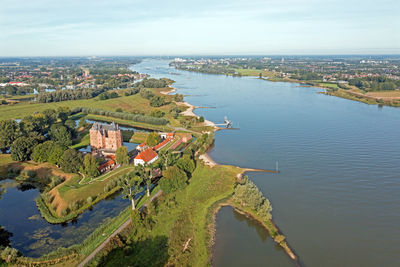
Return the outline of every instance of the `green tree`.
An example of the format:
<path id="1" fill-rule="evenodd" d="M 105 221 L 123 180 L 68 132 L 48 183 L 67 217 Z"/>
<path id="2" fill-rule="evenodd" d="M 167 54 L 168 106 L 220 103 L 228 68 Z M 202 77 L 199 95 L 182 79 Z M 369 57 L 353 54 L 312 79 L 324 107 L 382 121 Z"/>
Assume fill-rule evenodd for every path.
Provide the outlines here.
<path id="1" fill-rule="evenodd" d="M 17 258 L 19 253 L 18 252 L 15 248 L 12 248 L 7 246 L 1 251 L 0 255 L 2 260 L 3 260 L 7 263 L 14 263 L 14 262 Z"/>
<path id="2" fill-rule="evenodd" d="M 130 160 L 128 153 L 128 148 L 124 146 L 120 146 L 122 147 L 117 148 L 116 153 L 116 162 L 121 165 L 124 165 L 129 164 L 129 158 Z"/>
<path id="3" fill-rule="evenodd" d="M 33 138 L 29 137 L 18 137 L 13 143 L 11 147 L 11 158 L 16 161 L 26 161 L 30 159 L 32 152 L 34 148 L 37 144 L 37 140 Z"/>
<path id="4" fill-rule="evenodd" d="M 13 142 L 14 142 L 18 135 L 19 126 L 17 122 L 13 120 L 1 120 L 0 123 L 0 149 L 4 154 L 10 148 Z"/>
<path id="5" fill-rule="evenodd" d="M 175 94 L 174 97 L 174 101 L 179 102 L 183 102 L 184 97 L 183 96 L 182 94 Z"/>
<path id="6" fill-rule="evenodd" d="M 162 164 L 162 168 L 165 169 L 166 169 L 170 166 L 174 165 L 177 161 L 177 159 L 176 154 L 174 154 L 169 150 L 165 151 L 167 152 L 161 152 L 160 155 L 161 160 Z"/>
<path id="7" fill-rule="evenodd" d="M 50 132 L 49 134 L 51 139 L 56 143 L 66 148 L 72 144 L 71 135 L 71 134 L 67 129 L 65 126 L 55 124 L 51 126 Z"/>
<path id="8" fill-rule="evenodd" d="M 146 144 L 149 146 L 154 146 L 158 144 L 161 140 L 161 139 L 160 135 L 156 132 L 153 132 L 149 134 L 148 135 L 146 139 Z"/>
<path id="9" fill-rule="evenodd" d="M 181 170 L 185 171 L 188 176 L 190 176 L 193 172 L 195 170 L 195 166 L 194 162 L 190 157 L 189 155 L 185 155 L 177 161 L 177 165 Z"/>
<path id="10" fill-rule="evenodd" d="M 57 110 L 58 115 L 58 119 L 60 119 L 63 124 L 68 118 L 69 113 L 70 115 L 70 109 L 67 107 L 59 107 Z"/>
<path id="11" fill-rule="evenodd" d="M 51 151 L 53 148 L 55 144 L 53 141 L 46 141 L 46 142 L 36 145 L 31 156 L 32 160 L 36 162 L 47 162 Z"/>
<path id="12" fill-rule="evenodd" d="M 130 173 L 123 175 L 119 181 L 119 185 L 122 189 L 122 194 L 123 198 L 128 198 L 131 202 L 132 211 L 133 210 L 135 210 L 135 197 L 142 189 L 140 186 L 141 182 L 142 184 L 142 180 L 139 176 L 135 175 L 135 172 L 130 172 Z"/>
<path id="13" fill-rule="evenodd" d="M 84 157 L 83 162 L 81 169 L 82 172 L 90 177 L 96 177 L 100 174 L 98 168 L 98 163 L 95 157 L 90 154 L 86 154 Z"/>
<path id="14" fill-rule="evenodd" d="M 70 131 L 74 131 L 75 129 L 75 125 L 76 125 L 74 120 L 69 119 L 67 120 L 66 120 L 64 124 Z"/>
<path id="15" fill-rule="evenodd" d="M 58 144 L 54 144 L 54 145 L 49 152 L 48 158 L 48 162 L 54 164 L 58 166 L 60 166 L 63 156 L 65 149 L 61 146 Z"/>
<path id="16" fill-rule="evenodd" d="M 158 96 L 154 96 L 150 98 L 150 106 L 154 107 L 158 107 L 162 106 L 166 104 L 166 102 L 164 98 L 165 97 Z"/>
<path id="17" fill-rule="evenodd" d="M 148 165 L 146 164 L 145 166 L 141 165 L 136 166 L 135 169 L 136 172 L 139 177 L 141 177 L 142 181 L 146 184 L 146 195 L 149 196 L 150 196 L 150 189 L 152 178 L 154 166 L 152 164 Z"/>
<path id="18" fill-rule="evenodd" d="M 60 163 L 62 169 L 66 172 L 73 173 L 77 173 L 80 171 L 82 164 L 83 160 L 82 158 L 82 154 L 78 152 L 74 149 L 69 149 L 65 151 L 64 150 L 63 156 Z"/>
<path id="19" fill-rule="evenodd" d="M 187 180 L 187 176 L 185 172 L 175 166 L 169 166 L 163 173 L 163 178 L 160 179 L 159 184 L 164 193 L 168 194 L 177 190 L 183 189 L 186 185 Z"/>
<path id="20" fill-rule="evenodd" d="M 78 125 L 78 127 L 82 128 L 80 127 L 86 127 L 87 125 L 87 123 L 85 117 L 81 117 L 83 118 L 80 118 Z"/>

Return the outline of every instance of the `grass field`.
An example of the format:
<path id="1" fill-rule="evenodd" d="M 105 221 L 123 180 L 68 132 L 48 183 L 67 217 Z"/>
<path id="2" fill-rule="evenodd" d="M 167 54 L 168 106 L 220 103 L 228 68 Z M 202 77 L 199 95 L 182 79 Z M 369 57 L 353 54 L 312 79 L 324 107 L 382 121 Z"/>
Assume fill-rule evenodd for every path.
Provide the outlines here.
<path id="1" fill-rule="evenodd" d="M 252 69 L 232 69 L 235 71 L 239 73 L 243 76 L 259 76 L 260 73 L 262 73 L 262 76 L 265 77 L 273 77 L 275 76 L 274 72 L 262 70 Z"/>
<path id="2" fill-rule="evenodd" d="M 171 124 L 176 124 L 176 120 L 170 115 L 169 111 L 174 104 L 173 103 L 157 108 L 151 107 L 148 100 L 143 98 L 138 94 L 130 96 L 122 96 L 116 98 L 104 100 L 100 100 L 96 97 L 91 99 L 83 100 L 74 100 L 58 102 L 46 103 L 26 102 L 22 102 L 12 105 L 0 105 L 0 119 L 20 119 L 35 112 L 39 112 L 51 108 L 55 109 L 59 107 L 67 107 L 71 108 L 81 107 L 98 108 L 111 111 L 115 111 L 117 108 L 121 108 L 125 112 L 135 112 L 144 113 L 148 116 L 152 110 L 160 110 L 164 112 L 167 119 L 170 120 Z M 159 92 L 166 89 L 152 89 L 156 94 L 160 94 Z M 172 100 L 173 96 L 164 96 L 170 101 Z M 123 92 L 121 89 L 121 95 Z"/>
<path id="3" fill-rule="evenodd" d="M 144 132 L 135 132 L 132 136 L 130 140 L 130 142 L 135 143 L 140 143 L 138 144 L 145 142 L 146 139 L 148 135 L 148 133 Z"/>
<path id="4" fill-rule="evenodd" d="M 5 176 L 7 175 L 9 166 L 21 171 L 24 170 L 34 170 L 38 178 L 44 178 L 52 176 L 57 176 L 65 178 L 67 180 L 69 180 L 76 176 L 76 174 L 68 173 L 63 172 L 62 170 L 58 168 L 54 165 L 47 163 L 37 163 L 32 161 L 22 162 L 13 161 L 10 154 L 0 154 L 0 175 Z"/>
<path id="5" fill-rule="evenodd" d="M 54 188 L 50 191 L 50 195 L 54 196 L 54 199 L 51 205 L 53 208 L 56 207 L 56 214 L 60 215 L 61 211 L 67 208 L 69 204 L 77 201 L 81 201 L 85 203 L 89 196 L 98 198 L 99 199 L 103 198 L 108 194 L 104 192 L 104 188 L 108 181 L 113 178 L 118 177 L 132 170 L 133 166 L 127 165 L 129 166 L 124 166 L 116 170 L 92 179 L 90 178 L 84 178 L 82 182 L 78 177 L 65 182 Z"/>
<path id="6" fill-rule="evenodd" d="M 211 235 L 209 224 L 212 213 L 210 209 L 217 201 L 229 197 L 233 192 L 236 175 L 241 172 L 241 168 L 220 165 L 213 168 L 198 163 L 197 167 L 191 179 L 187 188 L 172 194 L 158 204 L 157 213 L 152 217 L 155 221 L 155 225 L 147 238 L 152 240 L 162 237 L 168 238 L 168 244 L 169 264 L 176 266 L 209 266 L 210 254 L 209 248 Z M 131 252 L 131 254 L 122 253 L 122 250 L 117 250 L 110 254 L 107 259 L 107 266 L 125 266 L 130 264 L 135 261 L 140 253 L 144 254 L 148 253 L 151 254 L 151 251 L 147 251 Z M 182 253 L 183 244 L 191 238 L 188 251 Z M 172 199 L 175 204 L 170 204 Z"/>
<path id="7" fill-rule="evenodd" d="M 7 154 L 0 154 L 0 176 L 6 176 L 8 171 L 8 167 L 10 163 L 14 162 L 11 158 L 11 156 Z"/>
<path id="8" fill-rule="evenodd" d="M 318 82 L 318 85 L 322 85 L 320 86 L 330 88 L 334 89 L 338 89 L 339 88 L 337 84 L 335 83 L 330 83 Z"/>
<path id="9" fill-rule="evenodd" d="M 388 91 L 370 92 L 366 93 L 367 96 L 370 96 L 378 98 L 400 98 L 400 90 L 390 90 L 392 91 Z"/>

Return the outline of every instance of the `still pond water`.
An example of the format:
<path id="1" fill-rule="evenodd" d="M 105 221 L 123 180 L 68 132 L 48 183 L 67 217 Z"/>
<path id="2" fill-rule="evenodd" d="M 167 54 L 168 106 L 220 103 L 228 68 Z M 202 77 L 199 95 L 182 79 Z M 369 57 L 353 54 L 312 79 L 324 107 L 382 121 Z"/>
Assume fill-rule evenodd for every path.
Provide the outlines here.
<path id="1" fill-rule="evenodd" d="M 73 221 L 63 224 L 49 224 L 42 218 L 34 200 L 41 194 L 38 189 L 30 187 L 24 187 L 19 183 L 12 180 L 4 180 L 0 182 L 0 187 L 6 190 L 0 200 L 0 225 L 13 234 L 10 239 L 11 245 L 20 251 L 26 256 L 37 257 L 50 252 L 60 247 L 67 247 L 81 242 L 86 238 L 97 228 L 116 216 L 129 205 L 129 201 L 122 199 L 119 192 L 94 205 L 91 210 L 86 211 Z M 129 150 L 134 150 L 138 144 L 125 142 L 123 146 L 127 146 Z M 119 127 L 124 130 L 139 131 L 144 131 L 135 128 L 134 127 Z M 86 149 L 82 149 L 82 151 L 90 151 L 90 146 Z M 89 124 L 95 121 L 87 120 Z M 141 197 L 140 193 L 137 197 Z"/>
<path id="2" fill-rule="evenodd" d="M 168 61 L 158 60 L 147 60 L 131 68 L 140 72 L 150 74 L 154 77 L 167 77 L 177 81 L 174 85 L 187 101 L 197 106 L 214 107 L 209 109 L 199 109 L 195 112 L 217 123 L 222 123 L 225 115 L 241 130 L 218 131 L 216 135 L 215 146 L 210 154 L 216 162 L 247 167 L 274 169 L 277 160 L 279 164 L 280 174 L 254 173 L 248 174 L 272 203 L 274 219 L 299 257 L 302 266 L 400 266 L 400 109 L 364 104 L 317 93 L 324 89 L 309 87 L 302 87 L 294 83 L 274 83 L 250 77 L 231 77 L 180 71 L 168 66 Z M 213 257 L 215 267 L 230 266 L 294 266 L 287 256 L 272 243 L 270 238 L 251 222 L 234 213 L 228 208 L 224 208 L 217 214 L 217 229 Z"/>

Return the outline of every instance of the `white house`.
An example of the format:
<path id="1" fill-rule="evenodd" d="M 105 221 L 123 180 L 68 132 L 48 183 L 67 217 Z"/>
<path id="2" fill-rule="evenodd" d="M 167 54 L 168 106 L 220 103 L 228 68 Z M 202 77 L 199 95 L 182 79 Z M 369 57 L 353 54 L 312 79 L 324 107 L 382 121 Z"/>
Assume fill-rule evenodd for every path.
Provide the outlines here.
<path id="1" fill-rule="evenodd" d="M 158 159 L 158 154 L 151 148 L 147 148 L 147 149 L 138 154 L 134 159 L 134 164 L 135 166 L 147 164 L 150 164 L 154 162 Z"/>

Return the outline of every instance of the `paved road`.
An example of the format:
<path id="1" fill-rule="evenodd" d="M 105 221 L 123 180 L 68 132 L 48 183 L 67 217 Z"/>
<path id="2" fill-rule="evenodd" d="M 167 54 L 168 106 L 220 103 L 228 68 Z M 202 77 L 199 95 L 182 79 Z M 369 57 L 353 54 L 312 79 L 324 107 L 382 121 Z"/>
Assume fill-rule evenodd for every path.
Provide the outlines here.
<path id="1" fill-rule="evenodd" d="M 123 230 L 129 225 L 131 221 L 130 218 L 125 222 L 115 231 L 89 255 L 77 266 L 80 267 L 84 267 L 89 261 L 93 259 L 98 252 L 102 250 L 109 241 Z M 148 200 L 143 206 L 139 208 L 140 212 L 148 203 L 150 203 L 156 198 L 160 196 L 162 192 L 161 188 L 157 193 Z"/>

